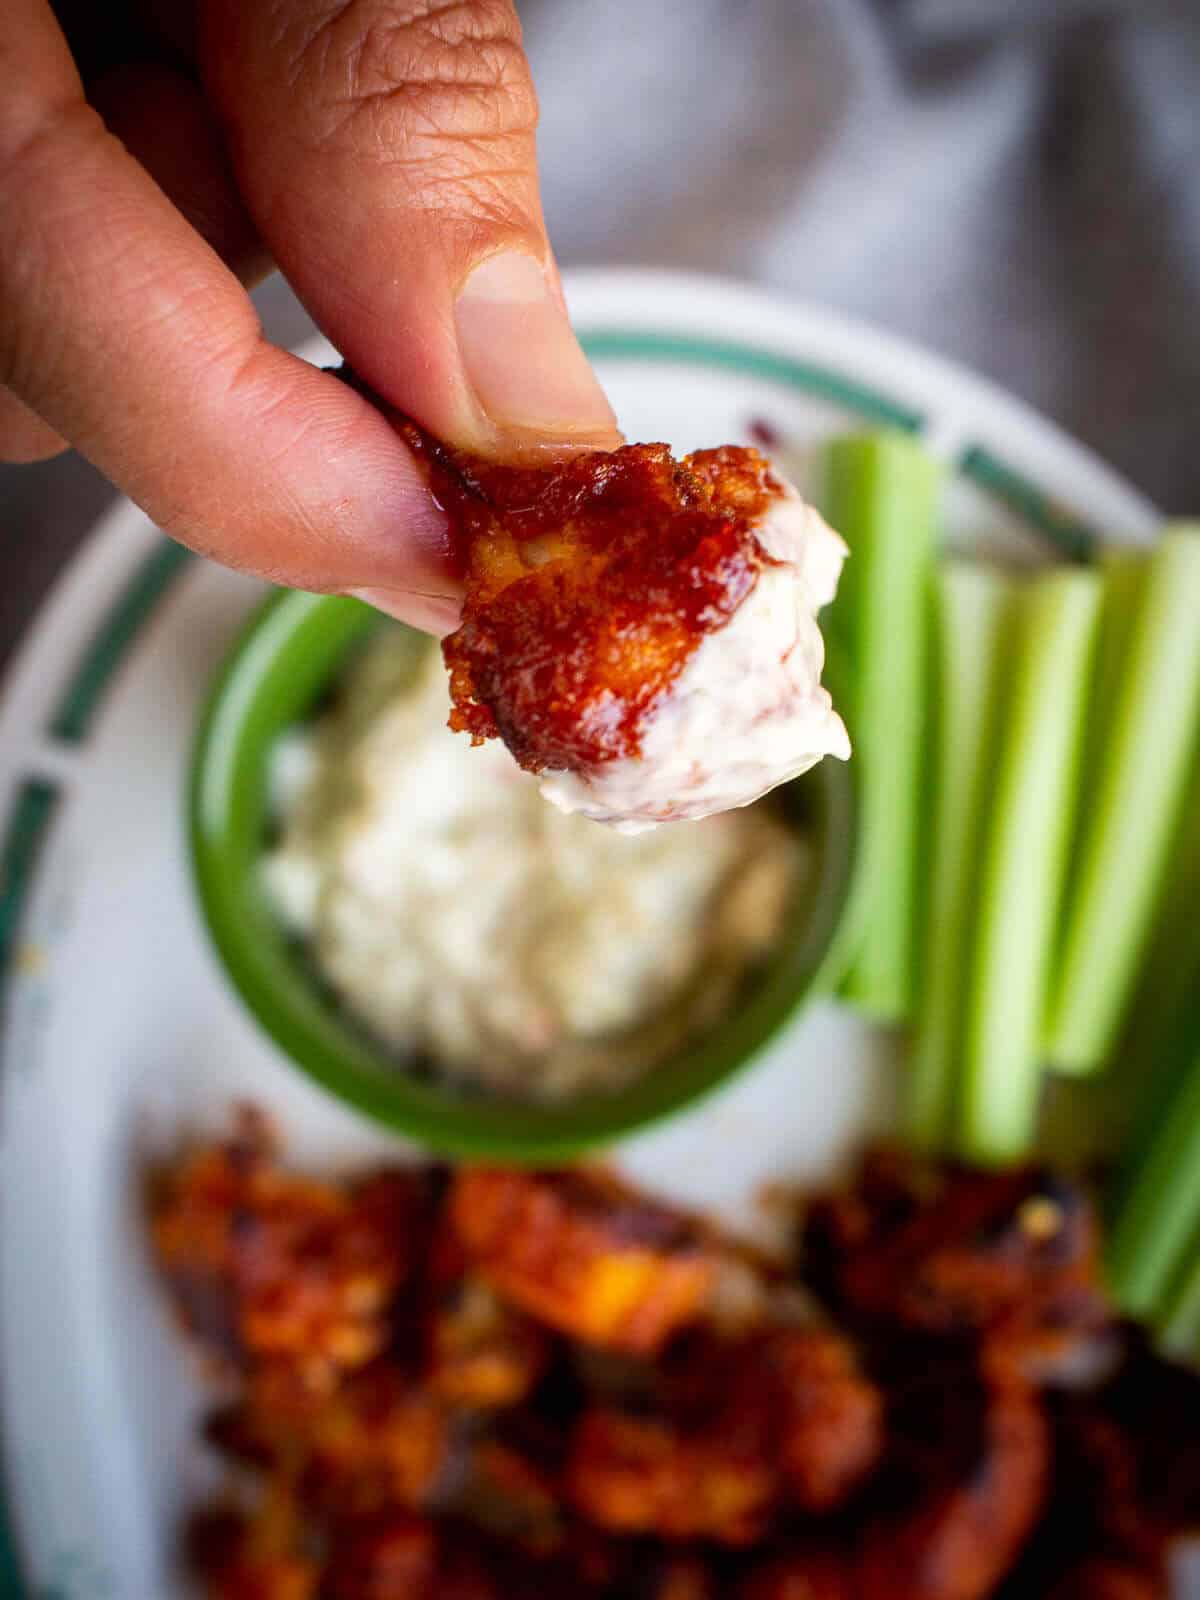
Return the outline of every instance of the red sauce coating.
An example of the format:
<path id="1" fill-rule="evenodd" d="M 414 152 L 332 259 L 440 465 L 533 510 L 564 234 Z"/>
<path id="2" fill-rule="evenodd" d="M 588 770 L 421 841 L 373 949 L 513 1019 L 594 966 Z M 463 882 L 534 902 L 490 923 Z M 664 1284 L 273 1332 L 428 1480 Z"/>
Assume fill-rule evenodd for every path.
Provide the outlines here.
<path id="1" fill-rule="evenodd" d="M 770 561 L 754 533 L 755 521 L 779 486 L 758 450 L 734 446 L 696 452 L 677 462 L 664 444 L 632 445 L 542 468 L 504 466 L 453 451 L 402 423 L 405 440 L 425 460 L 435 495 L 454 521 L 465 560 L 467 590 L 461 627 L 442 644 L 454 701 L 449 725 L 479 741 L 499 735 L 525 770 L 576 769 L 639 753 L 647 715 L 680 672 L 704 636 L 726 625 Z"/>
<path id="2" fill-rule="evenodd" d="M 187 1550 L 211 1600 L 1169 1600 L 1172 1541 L 1200 1524 L 1200 1374 L 1163 1362 L 1103 1299 L 1090 1201 L 1080 1188 L 1053 1173 L 977 1173 L 881 1150 L 869 1156 L 854 1186 L 809 1200 L 803 1273 L 758 1262 L 707 1225 L 596 1170 L 388 1169 L 339 1183 L 298 1176 L 276 1166 L 264 1119 L 244 1118 L 232 1143 L 186 1154 L 153 1185 L 153 1244 L 179 1308 L 225 1373 L 221 1401 L 204 1434 L 230 1465 L 229 1495 L 195 1521 Z M 1085 1354 L 1098 1331 L 1114 1367 L 1097 1386 L 1060 1385 L 1029 1334 L 1040 1322 L 1075 1331 Z M 754 1319 L 730 1328 L 726 1289 L 753 1287 Z M 796 1289 L 815 1296 L 838 1321 L 797 1321 Z M 981 1276 L 962 1273 L 974 1253 Z"/>

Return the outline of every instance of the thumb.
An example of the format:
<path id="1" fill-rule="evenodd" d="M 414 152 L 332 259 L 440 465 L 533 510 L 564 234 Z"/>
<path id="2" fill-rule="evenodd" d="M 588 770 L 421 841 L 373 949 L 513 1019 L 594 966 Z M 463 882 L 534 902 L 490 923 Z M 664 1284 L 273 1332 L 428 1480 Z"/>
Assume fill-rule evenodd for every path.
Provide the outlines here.
<path id="1" fill-rule="evenodd" d="M 512 0 L 279 0 L 272 4 L 209 0 L 203 16 L 202 53 L 210 90 L 224 120 L 243 195 L 265 242 L 327 336 L 374 390 L 441 438 L 484 453 L 517 452 L 553 445 L 610 447 L 619 442 L 612 412 L 569 324 L 542 218 L 535 150 L 537 104 Z"/>

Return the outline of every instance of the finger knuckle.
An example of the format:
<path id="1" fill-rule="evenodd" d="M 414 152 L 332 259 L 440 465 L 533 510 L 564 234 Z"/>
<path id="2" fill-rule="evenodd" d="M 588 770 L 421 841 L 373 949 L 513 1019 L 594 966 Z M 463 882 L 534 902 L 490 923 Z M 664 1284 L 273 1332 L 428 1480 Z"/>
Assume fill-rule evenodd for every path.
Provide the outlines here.
<path id="1" fill-rule="evenodd" d="M 387 5 L 374 0 L 348 0 L 315 20 L 295 43 L 290 78 L 310 109 L 311 129 L 319 143 L 366 145 L 381 156 L 420 162 L 444 159 L 432 146 L 447 138 L 478 147 L 493 141 L 516 141 L 532 136 L 537 120 L 537 100 L 522 47 L 519 23 L 509 0 L 454 0 L 450 3 Z"/>

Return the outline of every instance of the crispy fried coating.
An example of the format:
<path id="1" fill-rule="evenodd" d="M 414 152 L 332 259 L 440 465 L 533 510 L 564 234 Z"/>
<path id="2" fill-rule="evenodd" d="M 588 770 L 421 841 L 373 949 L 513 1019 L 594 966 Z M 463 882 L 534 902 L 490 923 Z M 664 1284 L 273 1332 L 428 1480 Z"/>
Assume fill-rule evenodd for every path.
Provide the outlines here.
<path id="1" fill-rule="evenodd" d="M 509 1545 L 454 1517 L 432 1523 L 401 1514 L 370 1519 L 335 1527 L 329 1564 L 332 1575 L 327 1600 L 601 1600 L 615 1600 L 621 1589 L 610 1586 L 618 1567 L 625 1576 L 625 1563 L 614 1564 L 601 1552 L 598 1566 L 593 1542 L 586 1540 L 544 1556 Z"/>
<path id="2" fill-rule="evenodd" d="M 776 1496 L 778 1480 L 773 1464 L 761 1454 L 759 1438 L 727 1438 L 714 1431 L 686 1435 L 661 1418 L 642 1418 L 597 1408 L 583 1416 L 573 1440 L 566 1489 L 577 1512 L 605 1528 L 626 1533 L 653 1533 L 669 1539 L 707 1539 L 734 1546 L 751 1544 L 765 1532 Z"/>
<path id="3" fill-rule="evenodd" d="M 1100 1286 L 1097 1224 L 1090 1203 L 1078 1186 L 1035 1168 L 990 1173 L 917 1162 L 885 1150 L 869 1159 L 857 1186 L 819 1202 L 811 1212 L 805 1243 L 810 1272 L 843 1317 L 940 1336 L 983 1331 L 1031 1354 L 1051 1354 L 1102 1324 L 1109 1314 Z"/>
<path id="4" fill-rule="evenodd" d="M 249 1554 L 232 1562 L 213 1578 L 209 1593 L 213 1600 L 315 1600 L 318 1594 L 319 1568 L 314 1562 L 294 1557 L 258 1557 Z"/>
<path id="5" fill-rule="evenodd" d="M 450 1196 L 450 1213 L 463 1248 L 475 1269 L 498 1294 L 559 1331 L 582 1341 L 640 1355 L 654 1354 L 677 1330 L 700 1317 L 716 1277 L 717 1258 L 711 1245 L 689 1220 L 598 1176 L 569 1172 L 541 1174 L 476 1167 L 459 1173 Z"/>
<path id="6" fill-rule="evenodd" d="M 1046 1499 L 1050 1461 L 1049 1427 L 1036 1391 L 1004 1370 L 1000 1377 L 965 1369 L 956 1373 L 948 1363 L 946 1369 L 931 1368 L 893 1408 L 892 1485 L 895 1509 L 872 1520 L 863 1536 L 855 1574 L 857 1600 L 986 1600 L 1012 1567 L 1033 1530 Z"/>
<path id="7" fill-rule="evenodd" d="M 670 1555 L 646 1579 L 639 1595 L 639 1600 L 716 1600 L 718 1591 L 716 1578 L 699 1556 Z"/>
<path id="8" fill-rule="evenodd" d="M 664 1391 L 666 1412 L 684 1437 L 698 1434 L 762 1460 L 774 1469 L 781 1503 L 814 1516 L 829 1513 L 844 1503 L 867 1479 L 880 1459 L 884 1443 L 884 1396 L 862 1371 L 852 1346 L 837 1332 L 821 1327 L 768 1326 L 737 1339 L 701 1340 L 666 1369 Z"/>
<path id="9" fill-rule="evenodd" d="M 661 1414 L 632 1416 L 601 1407 L 585 1415 L 575 1435 L 568 1471 L 568 1491 L 578 1510 L 603 1526 L 654 1533 L 664 1538 L 707 1538 L 736 1546 L 756 1540 L 781 1500 L 809 1514 L 827 1513 L 843 1503 L 859 1486 L 877 1463 L 883 1444 L 883 1397 L 859 1371 L 849 1347 L 835 1334 L 819 1329 L 784 1329 L 699 1348 L 669 1381 Z"/>
<path id="10" fill-rule="evenodd" d="M 382 1360 L 351 1375 L 334 1391 L 315 1391 L 297 1382 L 294 1370 L 279 1364 L 260 1369 L 250 1377 L 237 1404 L 214 1417 L 209 1430 L 212 1441 L 234 1458 L 287 1475 L 306 1506 L 345 1515 L 372 1513 L 382 1507 L 421 1507 L 433 1499 L 453 1445 L 449 1418 L 443 1404 L 392 1364 Z"/>
<path id="11" fill-rule="evenodd" d="M 1063 1575 L 1048 1593 L 1050 1600 L 1168 1600 L 1169 1582 L 1165 1572 L 1147 1572 L 1117 1561 L 1095 1557 L 1084 1560 Z"/>
<path id="12" fill-rule="evenodd" d="M 740 1582 L 736 1591 L 736 1600 L 857 1600 L 849 1561 L 841 1555 L 830 1551 L 799 1551 L 777 1557 L 753 1568 Z"/>
<path id="13" fill-rule="evenodd" d="M 1066 1391 L 1052 1398 L 1055 1456 L 1053 1501 L 1027 1556 L 1005 1591 L 1005 1600 L 1020 1600 L 1025 1593 L 1044 1593 L 1061 1600 L 1166 1600 L 1171 1592 L 1170 1557 L 1174 1539 L 1200 1529 L 1200 1448 L 1195 1421 L 1200 1414 L 1200 1373 L 1160 1358 L 1140 1333 L 1125 1330 L 1125 1356 L 1109 1379 L 1097 1388 Z"/>
<path id="14" fill-rule="evenodd" d="M 1158 1358 L 1145 1339 L 1109 1322 L 1105 1347 L 1118 1358 L 1112 1375 L 1089 1388 L 1063 1388 L 1029 1353 L 1096 1325 L 1095 1224 L 1076 1191 L 1032 1172 L 982 1175 L 876 1154 L 857 1187 L 813 1207 L 806 1269 L 843 1324 L 806 1323 L 806 1303 L 766 1267 L 690 1220 L 600 1175 L 466 1170 L 446 1185 L 397 1172 L 354 1184 L 313 1184 L 277 1171 L 261 1133 L 250 1126 L 231 1144 L 189 1156 L 159 1190 L 154 1239 L 185 1314 L 212 1347 L 234 1354 L 235 1397 L 209 1421 L 209 1439 L 238 1466 L 232 1502 L 196 1521 L 192 1563 L 213 1600 L 1168 1600 L 1171 1540 L 1200 1522 L 1200 1376 Z M 755 1278 L 754 1316 L 729 1321 L 712 1290 L 731 1262 Z"/>
<path id="15" fill-rule="evenodd" d="M 443 1303 L 430 1327 L 430 1386 L 448 1402 L 472 1410 L 492 1410 L 516 1405 L 529 1393 L 545 1364 L 550 1344 L 542 1330 L 530 1320 L 505 1305 L 488 1285 L 476 1277 L 465 1277 Z"/>
<path id="16" fill-rule="evenodd" d="M 810 1513 L 825 1513 L 842 1504 L 865 1480 L 877 1464 L 884 1446 L 884 1407 L 882 1393 L 862 1374 L 849 1343 L 835 1333 L 822 1330 L 789 1330 L 771 1336 L 765 1343 L 763 1369 L 771 1379 L 777 1460 L 788 1496 L 795 1506 Z"/>
<path id="17" fill-rule="evenodd" d="M 474 742 L 499 735 L 525 770 L 576 769 L 639 753 L 645 721 L 705 636 L 726 624 L 770 562 L 754 531 L 755 521 L 778 486 L 764 457 L 754 448 L 729 446 L 675 460 L 666 444 L 632 445 L 607 453 L 591 452 L 543 469 L 503 466 L 449 451 L 410 426 L 401 428 L 411 446 L 425 457 L 436 495 L 455 520 L 465 560 L 466 594 L 462 624 L 443 644 L 454 706 L 450 727 L 470 734 Z"/>
<path id="18" fill-rule="evenodd" d="M 389 1312 L 410 1268 L 410 1231 L 420 1203 L 420 1179 L 397 1170 L 347 1187 L 287 1175 L 270 1162 L 267 1148 L 256 1135 L 198 1151 L 166 1178 L 151 1219 L 155 1246 L 186 1320 L 214 1354 L 298 1363 L 312 1384 L 328 1383 L 336 1373 L 371 1360 L 386 1341 Z"/>
<path id="19" fill-rule="evenodd" d="M 551 1340 L 546 1331 L 529 1317 L 505 1302 L 479 1274 L 470 1270 L 455 1230 L 441 1226 L 430 1259 L 426 1308 L 426 1379 L 431 1388 L 449 1404 L 468 1410 L 487 1411 L 513 1407 L 525 1399 L 545 1369 L 550 1356 Z"/>
<path id="20" fill-rule="evenodd" d="M 556 1474 L 516 1442 L 501 1436 L 484 1435 L 473 1447 L 457 1501 L 460 1510 L 480 1527 L 530 1553 L 543 1554 L 561 1549 L 572 1532 L 565 1515 Z"/>
<path id="21" fill-rule="evenodd" d="M 194 1518 L 188 1532 L 188 1560 L 203 1580 L 210 1600 L 316 1600 L 321 1576 L 319 1563 L 304 1548 L 304 1521 L 290 1484 L 285 1479 L 271 1482 L 252 1516 L 231 1507 L 218 1507 Z"/>
<path id="22" fill-rule="evenodd" d="M 339 1527 L 333 1536 L 328 1587 L 329 1600 L 429 1600 L 439 1593 L 439 1541 L 435 1525 L 427 1519 L 407 1514 L 392 1513 L 372 1519 L 363 1519 Z"/>
<path id="23" fill-rule="evenodd" d="M 1200 1528 L 1200 1370 L 1159 1356 L 1143 1332 L 1127 1331 L 1125 1359 L 1100 1389 L 1086 1396 L 1077 1428 L 1094 1443 L 1090 1455 L 1096 1457 L 1095 1439 L 1106 1431 L 1110 1444 L 1110 1461 L 1119 1445 L 1125 1459 L 1120 1469 L 1111 1468 L 1104 1489 L 1093 1500 L 1110 1532 L 1119 1503 L 1135 1509 L 1141 1521 L 1150 1521 L 1164 1539 Z"/>

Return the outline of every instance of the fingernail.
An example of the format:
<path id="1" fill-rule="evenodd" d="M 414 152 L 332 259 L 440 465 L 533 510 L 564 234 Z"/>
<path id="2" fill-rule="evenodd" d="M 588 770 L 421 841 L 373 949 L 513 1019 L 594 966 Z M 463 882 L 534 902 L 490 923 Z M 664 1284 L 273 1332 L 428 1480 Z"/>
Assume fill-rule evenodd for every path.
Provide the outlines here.
<path id="1" fill-rule="evenodd" d="M 461 621 L 461 602 L 449 597 L 423 594 L 397 589 L 370 587 L 346 591 L 349 595 L 402 622 L 440 638 L 454 631 Z"/>
<path id="2" fill-rule="evenodd" d="M 562 305 L 540 264 L 529 254 L 510 251 L 491 257 L 476 267 L 462 288 L 456 307 L 458 341 L 464 368 L 484 411 L 497 427 L 574 438 L 595 436 L 595 443 L 616 443 L 615 416 L 578 342 Z"/>

